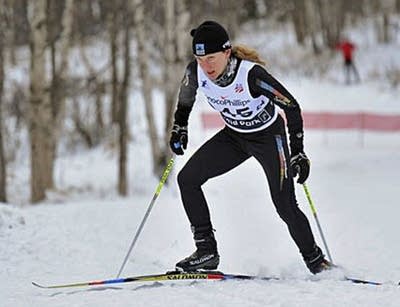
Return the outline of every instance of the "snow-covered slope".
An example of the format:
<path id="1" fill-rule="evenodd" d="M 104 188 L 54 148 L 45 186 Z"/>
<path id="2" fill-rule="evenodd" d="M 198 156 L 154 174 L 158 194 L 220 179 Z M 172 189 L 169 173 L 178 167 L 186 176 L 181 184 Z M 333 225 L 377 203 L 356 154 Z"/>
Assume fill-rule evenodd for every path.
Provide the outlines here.
<path id="1" fill-rule="evenodd" d="M 318 282 L 308 273 L 283 223 L 279 219 L 270 200 L 264 176 L 256 162 L 249 160 L 226 176 L 214 179 L 206 184 L 205 189 L 211 209 L 222 258 L 220 269 L 227 272 L 279 276 L 285 280 L 266 282 L 261 281 L 231 282 L 195 282 L 183 281 L 161 284 L 127 284 L 87 289 L 43 290 L 31 286 L 31 280 L 47 283 L 79 282 L 115 277 L 152 195 L 151 189 L 126 199 L 89 200 L 85 199 L 20 208 L 7 205 L 0 205 L 0 259 L 2 286 L 0 292 L 1 306 L 120 306 L 124 305 L 145 306 L 398 306 L 400 302 L 399 289 L 394 286 L 364 286 L 338 281 L 343 271 L 321 275 Z M 397 198 L 399 181 L 395 166 L 400 164 L 399 147 L 376 147 L 371 144 L 366 149 L 354 145 L 342 149 L 338 142 L 346 142 L 346 136 L 336 136 L 336 143 L 323 146 L 317 133 L 309 133 L 308 150 L 314 163 L 309 185 L 334 261 L 345 268 L 344 272 L 353 277 L 367 278 L 390 283 L 400 281 L 400 268 L 396 264 L 400 251 L 397 232 L 399 210 Z M 193 251 L 191 235 L 175 186 L 168 186 L 161 194 L 122 275 L 127 276 L 168 271 L 173 267 L 175 262 Z M 302 208 L 309 218 L 319 243 L 318 233 L 303 192 L 299 188 L 298 198 Z M 179 169 L 186 158 L 178 158 L 175 170 Z"/>

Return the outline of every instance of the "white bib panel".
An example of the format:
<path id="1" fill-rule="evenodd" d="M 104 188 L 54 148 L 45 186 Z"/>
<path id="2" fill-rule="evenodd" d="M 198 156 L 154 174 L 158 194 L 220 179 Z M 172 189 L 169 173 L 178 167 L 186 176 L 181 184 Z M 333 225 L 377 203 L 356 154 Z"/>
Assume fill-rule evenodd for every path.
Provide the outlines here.
<path id="1" fill-rule="evenodd" d="M 248 73 L 251 69 L 256 64 L 250 61 L 242 60 L 235 78 L 232 83 L 225 87 L 218 86 L 207 77 L 198 64 L 198 86 L 205 95 L 209 104 L 220 113 L 227 126 L 239 132 L 254 132 L 262 130 L 269 126 L 276 120 L 278 113 L 274 105 L 269 98 L 261 95 L 255 99 L 251 96 L 247 81 Z"/>

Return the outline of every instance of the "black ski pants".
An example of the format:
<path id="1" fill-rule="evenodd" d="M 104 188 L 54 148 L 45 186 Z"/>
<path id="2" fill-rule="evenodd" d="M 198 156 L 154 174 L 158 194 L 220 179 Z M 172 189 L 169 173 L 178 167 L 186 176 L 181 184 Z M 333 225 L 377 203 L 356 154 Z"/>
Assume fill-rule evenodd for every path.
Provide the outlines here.
<path id="1" fill-rule="evenodd" d="M 314 250 L 315 241 L 307 218 L 299 208 L 296 200 L 292 175 L 289 164 L 290 159 L 283 119 L 279 116 L 275 123 L 262 131 L 251 133 L 240 133 L 226 127 L 221 130 L 198 149 L 178 174 L 178 182 L 184 207 L 187 215 L 192 226 L 197 227 L 211 224 L 209 209 L 201 187 L 208 179 L 224 174 L 239 165 L 250 157 L 254 157 L 262 166 L 267 178 L 273 202 L 279 215 L 287 225 L 291 236 L 302 254 L 308 254 Z"/>
<path id="2" fill-rule="evenodd" d="M 352 59 L 346 59 L 344 65 L 345 76 L 346 80 L 346 84 L 350 84 L 351 82 L 351 73 L 353 74 L 354 78 L 353 78 L 355 82 L 360 82 L 360 77 L 357 69 Z"/>

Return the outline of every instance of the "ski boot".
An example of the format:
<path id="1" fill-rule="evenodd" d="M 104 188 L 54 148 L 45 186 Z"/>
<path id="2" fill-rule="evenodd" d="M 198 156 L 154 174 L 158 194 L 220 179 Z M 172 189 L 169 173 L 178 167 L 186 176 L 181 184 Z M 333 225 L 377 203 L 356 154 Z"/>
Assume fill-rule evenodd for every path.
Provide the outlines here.
<path id="1" fill-rule="evenodd" d="M 312 274 L 316 274 L 321 272 L 323 271 L 330 270 L 335 267 L 332 263 L 325 259 L 325 257 L 321 250 L 318 246 L 314 246 L 314 251 L 308 254 L 304 255 L 303 256 L 304 262 L 305 260 L 306 265 Z"/>
<path id="2" fill-rule="evenodd" d="M 218 268 L 219 262 L 219 255 L 217 249 L 217 244 L 214 235 L 213 230 L 211 225 L 206 225 L 208 226 L 192 227 L 192 231 L 194 235 L 195 244 L 197 248 L 195 252 L 186 258 L 182 260 L 176 264 L 176 270 L 178 271 L 191 272 L 199 270 L 214 270 Z"/>

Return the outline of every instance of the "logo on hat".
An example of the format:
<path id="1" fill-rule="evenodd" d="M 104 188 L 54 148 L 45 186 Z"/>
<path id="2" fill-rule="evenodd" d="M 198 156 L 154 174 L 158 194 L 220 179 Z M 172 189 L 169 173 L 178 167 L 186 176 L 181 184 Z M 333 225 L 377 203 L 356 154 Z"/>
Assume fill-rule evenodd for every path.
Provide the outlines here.
<path id="1" fill-rule="evenodd" d="M 205 45 L 203 44 L 197 44 L 195 45 L 196 55 L 205 55 Z"/>
<path id="2" fill-rule="evenodd" d="M 223 49 L 227 49 L 231 47 L 231 44 L 229 40 L 225 42 L 222 46 Z"/>

